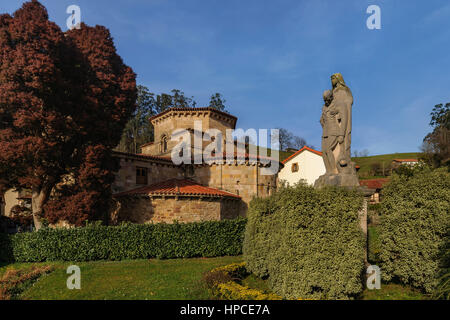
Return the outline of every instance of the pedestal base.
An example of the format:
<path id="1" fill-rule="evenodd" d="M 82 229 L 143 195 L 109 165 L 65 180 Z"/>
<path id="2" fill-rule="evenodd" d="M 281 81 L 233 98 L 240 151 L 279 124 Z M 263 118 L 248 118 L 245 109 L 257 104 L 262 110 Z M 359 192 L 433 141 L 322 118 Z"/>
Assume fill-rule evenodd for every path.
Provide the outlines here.
<path id="1" fill-rule="evenodd" d="M 328 175 L 327 174 L 320 176 L 315 182 L 315 183 L 314 187 L 319 188 L 327 186 L 331 186 L 352 187 L 358 187 L 360 186 L 358 177 L 354 174 L 338 174 Z"/>

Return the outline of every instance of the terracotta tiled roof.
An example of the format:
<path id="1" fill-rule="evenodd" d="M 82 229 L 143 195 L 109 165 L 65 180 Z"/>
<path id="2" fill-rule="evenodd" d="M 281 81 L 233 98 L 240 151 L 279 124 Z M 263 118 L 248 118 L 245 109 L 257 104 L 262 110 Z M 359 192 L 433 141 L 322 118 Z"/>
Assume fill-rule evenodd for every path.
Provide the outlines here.
<path id="1" fill-rule="evenodd" d="M 141 148 L 147 146 L 152 145 L 155 143 L 153 142 L 150 142 L 143 144 L 140 146 Z"/>
<path id="2" fill-rule="evenodd" d="M 400 162 L 418 162 L 418 159 L 393 159 L 393 161 Z"/>
<path id="3" fill-rule="evenodd" d="M 266 160 L 270 160 L 277 161 L 275 160 L 277 159 L 266 156 L 260 156 L 258 155 L 254 156 L 253 154 L 245 153 L 243 156 L 244 156 L 246 160 L 262 160 L 262 159 Z M 204 161 L 221 160 L 221 159 L 226 161 L 227 160 L 227 156 L 225 151 L 222 155 L 222 157 L 219 155 L 212 156 L 209 158 L 204 158 Z M 238 154 L 236 151 L 234 154 L 234 159 L 238 159 L 238 155 Z M 242 156 L 243 155 L 239 155 L 240 156 Z"/>
<path id="4" fill-rule="evenodd" d="M 157 196 L 168 195 L 173 196 L 177 195 L 186 196 L 197 196 L 216 197 L 220 198 L 222 197 L 240 199 L 239 196 L 231 193 L 213 188 L 203 186 L 192 180 L 188 179 L 172 179 L 157 183 L 151 185 L 128 191 L 115 194 L 116 197 L 124 196 L 129 195 L 153 195 Z"/>
<path id="5" fill-rule="evenodd" d="M 361 186 L 365 186 L 371 189 L 382 189 L 385 184 L 389 182 L 389 178 L 381 178 L 377 179 L 361 180 L 360 179 L 360 184 Z"/>
<path id="6" fill-rule="evenodd" d="M 147 160 L 158 160 L 172 163 L 172 161 L 170 157 L 155 156 L 143 154 L 139 154 L 127 153 L 123 152 L 113 151 L 113 155 L 120 155 L 130 157 L 135 157 Z"/>
<path id="7" fill-rule="evenodd" d="M 322 152 L 315 150 L 306 146 L 305 146 L 299 150 L 295 153 L 290 156 L 283 161 L 281 162 L 284 164 L 302 152 L 306 150 L 307 150 L 316 154 L 320 156 L 322 156 Z"/>
<path id="8" fill-rule="evenodd" d="M 153 156 L 154 155 L 139 154 L 127 153 L 123 152 L 113 151 L 113 155 L 119 155 L 127 157 L 132 157 L 145 160 L 150 160 L 163 161 L 175 165 L 172 160 L 171 157 Z M 207 161 L 222 160 L 227 161 L 226 154 L 224 151 L 222 158 L 219 156 L 221 155 L 212 156 L 209 158 L 204 159 L 203 163 L 201 164 L 208 164 Z M 261 159 L 270 160 L 275 160 L 274 158 L 258 156 L 256 157 L 251 156 L 247 153 L 245 153 L 245 159 L 248 160 L 263 160 Z M 234 158 L 235 159 L 237 159 L 237 154 L 235 151 Z M 193 157 L 191 161 L 194 161 Z"/>
<path id="9" fill-rule="evenodd" d="M 170 108 L 161 113 L 151 117 L 149 120 L 151 121 L 159 117 L 172 111 L 193 111 L 191 112 L 200 111 L 210 111 L 218 113 L 234 119 L 237 120 L 237 117 L 234 116 L 226 112 L 220 111 L 214 108 L 208 107 L 200 107 L 198 108 Z"/>

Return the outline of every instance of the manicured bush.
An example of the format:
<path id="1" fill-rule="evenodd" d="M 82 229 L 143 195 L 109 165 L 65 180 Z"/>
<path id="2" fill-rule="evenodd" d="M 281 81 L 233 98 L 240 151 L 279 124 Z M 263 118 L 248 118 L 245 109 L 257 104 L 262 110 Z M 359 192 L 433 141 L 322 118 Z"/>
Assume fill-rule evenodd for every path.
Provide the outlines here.
<path id="1" fill-rule="evenodd" d="M 428 293 L 433 292 L 443 274 L 449 271 L 449 256 L 450 248 L 449 244 L 450 224 L 450 174 L 445 168 L 434 170 L 423 168 L 408 175 L 394 175 L 389 183 L 383 191 L 384 196 L 381 209 L 382 213 L 379 230 L 381 247 L 380 255 L 382 276 L 385 281 L 396 280 L 423 290 Z"/>
<path id="2" fill-rule="evenodd" d="M 273 238 L 277 235 L 273 231 L 274 226 L 271 221 L 274 216 L 270 214 L 273 210 L 273 205 L 275 196 L 264 199 L 256 198 L 251 201 L 247 216 L 248 221 L 245 232 L 244 248 L 243 248 L 245 260 L 247 264 L 247 269 L 249 270 L 257 276 L 263 278 L 269 275 L 268 265 L 269 261 L 268 256 L 269 252 L 277 249 L 270 246 L 275 243 Z"/>
<path id="3" fill-rule="evenodd" d="M 0 235 L 0 261 L 32 262 L 51 261 L 81 261 L 165 258 L 211 257 L 241 254 L 243 237 L 246 221 L 245 219 L 188 223 L 135 225 L 131 224 L 111 227 L 103 226 L 89 226 L 81 228 L 65 229 L 51 229 L 47 228 L 33 233 L 23 233 L 10 236 L 6 235 Z"/>
<path id="4" fill-rule="evenodd" d="M 362 196 L 357 191 L 335 188 L 316 189 L 300 184 L 293 187 L 285 188 L 266 199 L 258 199 L 251 202 L 243 247 L 244 259 L 247 263 L 247 269 L 260 277 L 268 277 L 269 284 L 274 293 L 288 299 L 343 299 L 355 297 L 362 291 L 362 276 L 364 268 L 364 239 L 360 224 L 359 212 L 362 207 Z"/>

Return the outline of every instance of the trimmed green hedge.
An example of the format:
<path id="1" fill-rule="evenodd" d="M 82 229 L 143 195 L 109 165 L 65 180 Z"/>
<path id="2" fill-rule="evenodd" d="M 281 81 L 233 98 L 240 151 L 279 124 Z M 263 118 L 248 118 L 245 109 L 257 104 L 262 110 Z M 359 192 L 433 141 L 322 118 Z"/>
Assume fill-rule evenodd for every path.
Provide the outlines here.
<path id="1" fill-rule="evenodd" d="M 251 202 L 248 214 L 248 221 L 245 233 L 243 251 L 248 270 L 261 277 L 268 277 L 268 282 L 273 292 L 287 299 L 307 298 L 318 299 L 345 299 L 355 297 L 363 291 L 362 277 L 364 269 L 365 243 L 360 224 L 359 212 L 362 207 L 363 197 L 359 193 L 345 189 L 329 188 L 319 190 L 300 184 L 293 187 L 285 188 L 267 199 L 256 199 Z"/>
<path id="2" fill-rule="evenodd" d="M 110 226 L 92 226 L 70 229 L 43 229 L 38 232 L 17 234 L 11 236 L 0 234 L 0 261 L 31 262 L 54 261 L 81 261 L 165 258 L 211 257 L 241 254 L 244 229 L 246 224 L 246 219 L 229 220 L 179 224 L 158 224 Z"/>
<path id="3" fill-rule="evenodd" d="M 414 171 L 412 175 L 393 175 L 390 182 L 383 191 L 383 199 L 381 207 L 382 214 L 379 229 L 381 247 L 380 252 L 380 261 L 381 273 L 384 280 L 388 281 L 395 279 L 401 282 L 421 289 L 429 293 L 433 292 L 438 284 L 441 276 L 449 272 L 450 262 L 450 174 L 446 168 L 434 170 L 425 168 Z"/>

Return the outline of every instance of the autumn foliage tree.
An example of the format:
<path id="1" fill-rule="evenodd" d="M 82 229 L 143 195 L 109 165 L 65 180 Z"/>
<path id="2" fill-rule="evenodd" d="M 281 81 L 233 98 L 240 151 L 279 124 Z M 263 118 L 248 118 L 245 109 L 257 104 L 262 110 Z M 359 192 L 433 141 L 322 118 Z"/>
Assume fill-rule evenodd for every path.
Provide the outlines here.
<path id="1" fill-rule="evenodd" d="M 102 26 L 90 27 L 82 24 L 80 29 L 75 29 L 65 33 L 54 23 L 49 21 L 46 9 L 36 0 L 26 3 L 12 15 L 0 14 L 0 182 L 4 188 L 29 188 L 32 192 L 32 211 L 36 229 L 40 228 L 44 210 L 50 221 L 64 219 L 76 224 L 98 215 L 99 209 L 104 209 L 114 177 L 113 171 L 117 165 L 108 152 L 119 143 L 123 128 L 135 109 L 136 93 L 135 73 L 125 64 L 117 53 L 110 32 Z M 55 193 L 55 188 L 69 175 L 73 181 Z M 54 193 L 61 197 L 56 200 L 50 200 Z"/>

